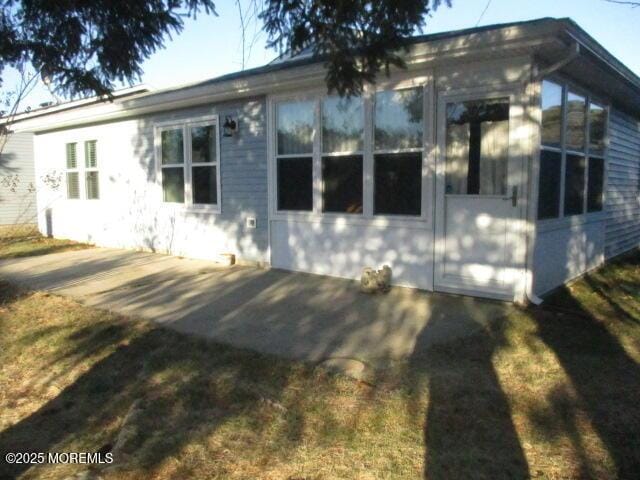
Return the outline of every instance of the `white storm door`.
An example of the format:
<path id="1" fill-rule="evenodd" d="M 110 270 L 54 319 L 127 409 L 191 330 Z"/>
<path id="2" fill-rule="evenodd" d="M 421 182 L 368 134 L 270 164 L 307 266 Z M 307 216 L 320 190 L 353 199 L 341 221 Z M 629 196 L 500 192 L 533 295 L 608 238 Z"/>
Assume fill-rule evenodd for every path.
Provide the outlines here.
<path id="1" fill-rule="evenodd" d="M 514 95 L 486 95 L 476 94 L 469 96 L 440 95 L 438 103 L 438 149 L 436 191 L 436 214 L 434 286 L 436 290 L 512 300 L 522 272 L 518 267 L 518 259 L 522 253 L 521 236 L 517 234 L 518 202 L 521 186 L 520 160 L 514 152 Z"/>

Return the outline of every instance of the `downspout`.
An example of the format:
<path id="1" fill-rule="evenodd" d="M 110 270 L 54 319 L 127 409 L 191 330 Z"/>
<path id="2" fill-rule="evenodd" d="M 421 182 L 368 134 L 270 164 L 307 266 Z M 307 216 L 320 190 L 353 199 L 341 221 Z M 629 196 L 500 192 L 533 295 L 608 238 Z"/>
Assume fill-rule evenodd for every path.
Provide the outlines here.
<path id="1" fill-rule="evenodd" d="M 526 272 L 528 272 L 525 289 L 525 301 L 537 306 L 543 303 L 543 299 L 536 295 L 533 289 L 534 247 L 536 242 L 537 232 L 535 225 L 535 218 L 529 218 L 529 231 L 526 237 Z M 539 82 L 545 77 L 564 67 L 576 59 L 580 54 L 580 44 L 576 41 L 571 46 L 565 56 L 553 64 L 543 69 L 539 69 L 534 65 L 531 78 L 531 86 Z M 533 160 L 530 164 L 529 175 L 530 186 L 529 187 L 529 196 L 530 200 L 537 200 L 538 194 L 538 190 L 537 183 L 533 181 L 534 164 Z M 530 107 L 535 108 L 540 99 L 539 91 L 537 90 L 531 101 Z M 541 118 L 538 118 L 537 127 L 538 132 L 535 136 L 535 140 L 539 143 L 540 139 Z M 529 137 L 532 142 L 530 152 L 533 148 L 537 148 L 533 138 Z M 528 208 L 528 217 L 531 217 L 532 209 Z M 539 167 L 537 171 L 539 176 Z M 531 194 L 535 191 L 535 195 Z"/>

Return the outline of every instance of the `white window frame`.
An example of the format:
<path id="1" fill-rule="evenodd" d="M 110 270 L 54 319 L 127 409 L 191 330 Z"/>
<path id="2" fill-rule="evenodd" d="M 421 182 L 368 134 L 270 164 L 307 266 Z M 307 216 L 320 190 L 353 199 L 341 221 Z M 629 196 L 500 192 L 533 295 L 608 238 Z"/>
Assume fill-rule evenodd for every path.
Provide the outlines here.
<path id="1" fill-rule="evenodd" d="M 81 171 L 80 164 L 81 164 L 78 153 L 78 141 L 65 141 L 64 146 L 65 188 L 66 192 L 65 195 L 65 199 L 69 201 L 77 201 L 83 199 L 83 190 L 81 185 L 82 183 L 81 179 L 83 175 Z M 78 198 L 71 198 L 69 195 L 69 187 L 68 174 L 71 173 L 76 173 L 78 178 Z M 75 168 L 68 168 L 67 147 L 71 144 L 75 145 L 76 164 Z"/>
<path id="2" fill-rule="evenodd" d="M 536 221 L 540 231 L 548 231 L 580 224 L 600 221 L 604 220 L 606 205 L 606 191 L 608 168 L 608 158 L 610 131 L 610 104 L 602 98 L 592 94 L 586 89 L 559 75 L 551 75 L 543 79 L 562 86 L 563 114 L 561 132 L 561 143 L 560 148 L 542 145 L 541 134 L 539 147 L 540 151 L 546 150 L 561 153 L 561 159 L 559 213 L 557 218 L 537 219 L 537 204 L 536 207 Z M 582 213 L 569 215 L 565 215 L 564 209 L 565 205 L 565 193 L 566 187 L 565 182 L 567 154 L 579 155 L 585 159 L 584 187 L 583 207 Z M 584 133 L 585 143 L 584 151 L 571 150 L 566 148 L 567 113 L 567 103 L 569 91 L 585 98 L 586 108 L 585 129 Z M 588 196 L 589 162 L 590 157 L 600 158 L 604 160 L 602 202 L 603 208 L 598 211 L 588 212 Z M 604 143 L 604 150 L 602 154 L 593 154 L 589 153 L 590 135 L 590 122 L 589 107 L 591 103 L 595 103 L 604 108 L 606 117 Z M 541 109 L 542 89 L 543 81 L 540 80 L 540 107 Z M 540 170 L 538 169 L 538 183 L 540 180 Z M 541 117 L 539 127 L 542 128 Z"/>
<path id="3" fill-rule="evenodd" d="M 435 113 L 433 102 L 433 73 L 421 75 L 408 73 L 389 80 L 382 80 L 373 86 L 366 85 L 362 94 L 364 111 L 363 178 L 363 214 L 351 214 L 322 211 L 321 132 L 321 100 L 328 96 L 325 88 L 308 89 L 304 93 L 280 94 L 270 95 L 267 100 L 268 106 L 268 139 L 270 219 L 278 220 L 371 225 L 383 227 L 394 226 L 403 226 L 419 229 L 431 229 L 433 220 L 433 180 L 432 175 L 435 170 L 434 140 L 435 132 L 433 128 Z M 423 87 L 423 136 L 422 149 L 421 215 L 373 215 L 374 194 L 373 189 L 374 164 L 373 123 L 374 94 L 378 91 L 395 90 L 404 90 L 414 87 Z M 313 183 L 312 190 L 313 198 L 311 211 L 285 211 L 277 209 L 277 158 L 286 157 L 277 153 L 277 131 L 276 118 L 277 104 L 281 102 L 304 101 L 314 101 L 315 109 L 313 136 L 312 173 Z M 292 156 L 306 156 L 297 154 Z"/>
<path id="4" fill-rule="evenodd" d="M 371 215 L 375 218 L 391 219 L 389 218 L 423 219 L 427 218 L 426 212 L 427 204 L 425 197 L 425 167 L 427 147 L 427 116 L 429 112 L 427 106 L 430 96 L 430 90 L 427 84 L 421 85 L 402 85 L 391 88 L 387 88 L 383 85 L 376 88 L 372 93 L 370 100 L 370 147 L 371 151 L 370 155 L 371 171 Z M 401 153 L 421 153 L 422 174 L 420 208 L 420 215 L 391 214 L 375 214 L 375 155 L 394 154 Z M 423 138 L 421 147 L 416 147 L 400 149 L 388 149 L 376 150 L 375 143 L 375 122 L 376 94 L 381 92 L 390 91 L 399 91 L 420 88 L 421 86 L 423 90 L 423 113 L 422 118 Z"/>
<path id="5" fill-rule="evenodd" d="M 82 142 L 83 148 L 83 170 L 82 175 L 84 182 L 84 199 L 86 200 L 93 201 L 100 200 L 102 195 L 102 189 L 100 183 L 99 161 L 98 148 L 99 143 L 97 139 L 87 139 Z M 87 173 L 95 171 L 98 175 L 98 198 L 88 198 L 87 177 Z M 96 167 L 87 167 L 86 144 L 90 142 L 95 142 Z"/>
<path id="6" fill-rule="evenodd" d="M 214 213 L 218 214 L 222 212 L 221 203 L 221 160 L 219 114 L 154 123 L 154 153 L 156 177 L 161 206 L 168 208 L 181 209 L 205 213 Z M 194 166 L 203 166 L 216 167 L 216 204 L 197 204 L 193 202 L 192 170 Z M 192 149 L 191 128 L 196 127 L 209 126 L 214 124 L 216 128 L 216 156 L 215 161 L 206 163 L 200 162 L 192 163 Z M 163 197 L 162 182 L 162 173 L 163 167 L 182 167 L 184 172 L 184 202 L 166 202 Z M 184 162 L 180 164 L 162 164 L 162 154 L 161 135 L 163 131 L 181 129 L 183 136 L 183 156 Z"/>
<path id="7" fill-rule="evenodd" d="M 345 215 L 359 217 L 364 216 L 365 190 L 365 146 L 367 125 L 366 122 L 367 117 L 365 104 L 366 100 L 364 96 L 360 97 L 362 104 L 363 123 L 362 138 L 362 147 L 360 150 L 329 152 L 324 152 L 322 129 L 324 99 L 336 97 L 337 93 L 332 95 L 324 95 L 317 100 L 318 103 L 316 111 L 317 118 L 317 126 L 319 149 L 319 157 L 320 161 L 319 165 L 320 185 L 320 203 L 319 210 L 322 215 Z M 363 172 L 362 181 L 362 212 L 358 213 L 338 212 L 330 212 L 324 211 L 324 188 L 325 186 L 322 177 L 322 159 L 325 157 L 348 157 L 351 156 L 358 156 L 362 157 L 362 168 Z"/>

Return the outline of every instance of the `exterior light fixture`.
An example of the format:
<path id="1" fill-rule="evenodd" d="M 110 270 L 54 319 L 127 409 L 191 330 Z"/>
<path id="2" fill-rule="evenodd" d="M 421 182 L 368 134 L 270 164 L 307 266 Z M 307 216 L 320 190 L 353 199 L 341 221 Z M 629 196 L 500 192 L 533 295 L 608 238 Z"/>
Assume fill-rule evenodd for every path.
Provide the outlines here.
<path id="1" fill-rule="evenodd" d="M 234 120 L 229 116 L 228 115 L 225 119 L 223 126 L 223 136 L 226 137 L 232 137 L 237 131 L 237 124 L 235 120 Z"/>

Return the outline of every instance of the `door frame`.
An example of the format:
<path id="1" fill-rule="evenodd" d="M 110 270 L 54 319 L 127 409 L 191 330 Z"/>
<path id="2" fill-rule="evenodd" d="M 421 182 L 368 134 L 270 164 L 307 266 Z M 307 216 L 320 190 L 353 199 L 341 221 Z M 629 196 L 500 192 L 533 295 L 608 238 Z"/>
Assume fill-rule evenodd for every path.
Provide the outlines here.
<path id="1" fill-rule="evenodd" d="M 528 160 L 531 148 L 528 124 L 525 116 L 528 109 L 528 98 L 525 87 L 522 83 L 514 83 L 509 85 L 455 90 L 443 90 L 436 92 L 436 108 L 435 135 L 436 139 L 435 192 L 433 287 L 435 291 L 491 298 L 510 301 L 516 300 L 523 294 L 526 283 L 526 213 L 528 201 Z M 517 279 L 511 288 L 499 291 L 482 288 L 470 288 L 466 286 L 443 285 L 438 281 L 439 274 L 444 266 L 445 215 L 446 129 L 446 104 L 453 102 L 490 99 L 509 98 L 509 156 L 508 193 L 514 185 L 518 188 L 517 203 L 513 218 L 513 232 L 519 251 L 513 267 L 518 272 Z"/>

